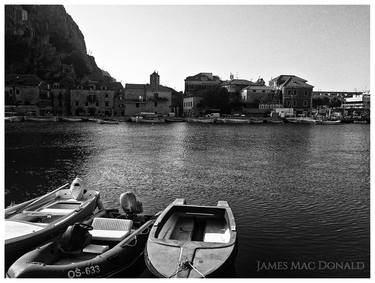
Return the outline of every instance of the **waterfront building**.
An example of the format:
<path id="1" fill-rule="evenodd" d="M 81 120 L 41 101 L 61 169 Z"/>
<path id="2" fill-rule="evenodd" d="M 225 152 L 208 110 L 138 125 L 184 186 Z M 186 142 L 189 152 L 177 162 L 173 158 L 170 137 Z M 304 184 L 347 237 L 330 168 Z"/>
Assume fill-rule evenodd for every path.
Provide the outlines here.
<path id="1" fill-rule="evenodd" d="M 67 116 L 71 115 L 70 90 L 69 88 L 65 88 L 62 84 L 58 82 L 55 82 L 50 85 L 50 93 L 52 100 L 53 115 L 58 116 Z"/>
<path id="2" fill-rule="evenodd" d="M 281 97 L 281 101 L 282 105 L 286 108 L 294 108 L 295 114 L 300 114 L 307 115 L 311 114 L 312 102 L 312 94 L 313 86 L 308 84 L 307 85 L 307 80 L 294 75 L 281 75 L 269 81 L 269 86 L 275 89 L 280 91 Z"/>
<path id="3" fill-rule="evenodd" d="M 222 87 L 226 88 L 229 94 L 233 94 L 240 93 L 242 89 L 249 86 L 253 84 L 254 83 L 250 81 L 245 79 L 235 79 L 233 75 L 234 74 L 230 74 L 230 80 L 223 81 L 220 85 Z"/>
<path id="4" fill-rule="evenodd" d="M 195 93 L 209 89 L 211 89 L 215 88 L 221 84 L 222 82 L 219 77 L 214 75 L 211 73 L 209 73 L 202 72 L 195 75 L 186 77 L 185 82 L 185 90 L 184 92 L 185 96 L 191 95 Z"/>
<path id="5" fill-rule="evenodd" d="M 346 97 L 342 106 L 345 110 L 354 109 L 360 109 L 365 110 L 363 109 L 369 110 L 370 108 L 370 94 L 365 93 L 361 93 L 359 94 L 355 94 L 350 97 Z"/>
<path id="6" fill-rule="evenodd" d="M 195 95 L 191 95 L 183 98 L 183 113 L 184 117 L 195 117 L 200 115 L 199 109 L 198 108 L 199 104 L 202 99 L 202 96 Z"/>
<path id="7" fill-rule="evenodd" d="M 241 102 L 243 103 L 243 107 L 242 112 L 245 114 L 255 116 L 261 116 L 272 111 L 273 109 L 282 107 L 280 100 L 280 92 L 275 88 L 268 86 L 266 86 L 263 79 L 258 79 L 258 81 L 249 86 L 242 89 L 241 92 Z"/>
<path id="8" fill-rule="evenodd" d="M 13 109 L 14 114 L 19 115 L 43 115 L 46 107 L 48 107 L 49 103 L 48 98 L 48 94 L 46 90 L 46 86 L 40 78 L 35 75 L 31 74 L 11 74 L 6 76 L 5 81 L 5 105 Z M 41 114 L 39 105 L 42 100 L 42 105 L 43 110 Z"/>
<path id="9" fill-rule="evenodd" d="M 126 84 L 124 89 L 125 105 L 125 114 L 129 116 L 137 115 L 141 112 L 151 112 L 155 113 L 159 115 L 168 115 L 172 111 L 171 107 L 172 103 L 172 92 L 174 91 L 172 88 L 164 86 L 160 84 L 160 76 L 155 70 L 150 76 L 150 84 Z"/>
<path id="10" fill-rule="evenodd" d="M 119 83 L 108 83 L 93 81 L 87 81 L 82 83 L 75 88 L 70 91 L 70 99 L 71 111 L 73 115 L 80 116 L 114 116 L 114 99 L 117 89 Z"/>

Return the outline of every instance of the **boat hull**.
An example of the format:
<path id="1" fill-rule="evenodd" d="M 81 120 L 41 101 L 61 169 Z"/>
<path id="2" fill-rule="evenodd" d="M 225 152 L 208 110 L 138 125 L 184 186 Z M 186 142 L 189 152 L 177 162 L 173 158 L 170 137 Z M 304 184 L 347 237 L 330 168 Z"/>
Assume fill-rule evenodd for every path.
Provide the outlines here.
<path id="1" fill-rule="evenodd" d="M 156 277 L 177 278 L 193 278 L 212 277 L 226 269 L 235 255 L 237 241 L 236 236 L 236 231 L 233 214 L 226 202 L 219 202 L 217 207 L 194 206 L 186 205 L 178 199 L 168 207 L 157 219 L 150 233 L 145 250 L 145 261 L 148 268 Z"/>
<path id="2" fill-rule="evenodd" d="M 24 218 L 25 210 L 30 206 L 37 207 L 41 204 L 52 203 L 55 199 L 54 195 L 46 194 L 46 195 L 31 201 L 26 202 L 15 207 L 12 207 L 6 210 L 5 231 L 5 270 L 7 270 L 12 263 L 25 253 L 46 242 L 60 235 L 70 225 L 88 218 L 92 215 L 98 204 L 99 195 L 98 193 L 93 195 L 78 208 L 75 210 L 65 215 L 60 217 L 57 221 L 48 223 L 44 225 L 32 222 L 24 222 L 27 220 L 18 220 Z M 31 228 L 38 228 L 39 230 L 30 231 L 23 233 L 14 233 L 14 230 L 20 229 L 28 228 L 27 224 Z M 33 218 L 33 212 L 30 212 L 30 216 L 25 217 L 36 219 L 41 216 L 36 212 Z M 57 190 L 65 188 L 65 185 Z M 25 223 L 24 226 L 20 226 L 20 224 Z M 15 209 L 20 212 L 16 213 Z"/>
<path id="3" fill-rule="evenodd" d="M 55 260 L 61 257 L 61 252 L 59 244 L 57 241 L 49 243 L 24 255 L 11 266 L 6 275 L 12 278 L 91 278 L 112 277 L 117 274 L 125 271 L 132 267 L 135 262 L 143 255 L 144 248 L 147 241 L 148 235 L 155 219 L 150 219 L 139 228 L 111 249 L 97 256 L 92 256 L 88 259 L 75 262 L 74 261 L 63 264 L 52 264 Z"/>

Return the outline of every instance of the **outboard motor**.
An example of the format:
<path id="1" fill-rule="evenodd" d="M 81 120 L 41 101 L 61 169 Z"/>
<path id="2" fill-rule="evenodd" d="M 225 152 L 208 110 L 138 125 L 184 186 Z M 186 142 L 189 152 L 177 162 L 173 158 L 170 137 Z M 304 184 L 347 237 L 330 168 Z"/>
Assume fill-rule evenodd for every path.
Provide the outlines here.
<path id="1" fill-rule="evenodd" d="M 77 177 L 76 177 L 71 184 L 70 188 L 70 192 L 73 198 L 77 200 L 80 200 L 85 192 L 86 191 L 84 188 L 83 184 L 83 180 Z"/>
<path id="2" fill-rule="evenodd" d="M 94 229 L 89 225 L 81 223 L 76 223 L 76 224 L 69 226 L 65 232 L 62 235 L 60 239 L 60 248 L 63 253 L 68 254 L 76 254 L 82 252 L 82 249 L 91 241 L 92 235 L 87 231 Z"/>
<path id="3" fill-rule="evenodd" d="M 131 192 L 125 192 L 127 193 L 122 193 L 120 196 L 120 204 L 127 217 L 131 219 L 131 218 L 135 218 L 138 213 L 142 213 L 143 211 L 143 207 L 141 202 L 137 200 L 135 195 Z"/>

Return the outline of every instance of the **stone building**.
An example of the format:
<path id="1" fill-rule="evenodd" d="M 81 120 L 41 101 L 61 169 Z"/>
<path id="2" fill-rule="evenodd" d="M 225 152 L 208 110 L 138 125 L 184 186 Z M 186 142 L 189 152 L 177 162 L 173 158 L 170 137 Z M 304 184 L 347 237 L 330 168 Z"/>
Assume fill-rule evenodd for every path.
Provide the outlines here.
<path id="1" fill-rule="evenodd" d="M 35 75 L 31 74 L 11 74 L 6 76 L 5 81 L 5 105 L 8 106 L 12 105 L 14 110 L 15 114 L 20 115 L 43 115 L 46 107 L 50 106 L 49 96 L 47 90 L 47 86 L 40 78 Z M 42 114 L 40 107 L 41 105 L 43 109 Z"/>
<path id="2" fill-rule="evenodd" d="M 186 96 L 191 95 L 197 92 L 202 91 L 219 86 L 222 82 L 218 76 L 215 76 L 211 73 L 199 73 L 193 76 L 188 76 L 185 80 L 185 89 L 184 93 Z"/>
<path id="3" fill-rule="evenodd" d="M 308 84 L 307 85 L 307 80 L 294 75 L 281 75 L 269 81 L 269 86 L 275 89 L 280 91 L 281 97 L 281 104 L 286 108 L 293 108 L 296 114 L 302 114 L 307 115 L 311 114 L 312 102 L 312 94 L 313 86 Z"/>
<path id="4" fill-rule="evenodd" d="M 126 84 L 124 89 L 125 105 L 125 113 L 127 116 L 131 116 L 139 114 L 141 112 L 151 112 L 155 113 L 159 115 L 168 115 L 172 111 L 171 107 L 172 103 L 172 95 L 173 89 L 162 85 L 160 85 L 160 77 L 157 72 L 153 72 L 150 76 L 150 84 Z"/>
<path id="5" fill-rule="evenodd" d="M 186 117 L 192 117 L 199 116 L 198 104 L 202 99 L 202 97 L 201 96 L 197 96 L 191 95 L 192 96 L 187 96 L 183 98 L 183 115 Z"/>
<path id="6" fill-rule="evenodd" d="M 72 115 L 83 116 L 97 116 L 106 117 L 114 115 L 114 99 L 116 94 L 117 94 L 120 83 L 105 83 L 94 81 L 88 81 L 79 85 L 74 89 L 70 90 L 70 103 Z"/>
<path id="7" fill-rule="evenodd" d="M 70 94 L 70 89 L 63 86 L 58 82 L 56 82 L 50 85 L 50 93 L 52 100 L 53 115 L 60 116 L 68 116 L 72 115 L 71 111 Z"/>
<path id="8" fill-rule="evenodd" d="M 280 92 L 276 89 L 270 86 L 266 86 L 263 80 L 259 79 L 256 83 L 242 89 L 241 92 L 241 100 L 243 104 L 242 112 L 245 114 L 254 115 L 263 115 L 269 112 L 273 109 L 281 107 L 280 100 Z"/>

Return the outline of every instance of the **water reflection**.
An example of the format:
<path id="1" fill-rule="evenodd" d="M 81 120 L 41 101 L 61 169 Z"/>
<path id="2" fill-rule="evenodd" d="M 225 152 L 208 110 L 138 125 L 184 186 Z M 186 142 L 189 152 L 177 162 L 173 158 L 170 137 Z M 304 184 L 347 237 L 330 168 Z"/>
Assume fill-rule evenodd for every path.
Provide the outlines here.
<path id="1" fill-rule="evenodd" d="M 40 194 L 71 180 L 77 175 L 83 178 L 92 189 L 100 190 L 105 206 L 118 205 L 118 195 L 125 190 L 134 190 L 142 199 L 146 213 L 154 213 L 162 209 L 177 197 L 185 197 L 190 204 L 214 204 L 219 200 L 228 200 L 236 218 L 240 246 L 234 268 L 237 277 L 288 276 L 367 276 L 369 271 L 369 125 L 342 125 L 333 127 L 300 125 L 200 125 L 181 123 L 166 125 L 139 125 L 133 124 L 105 125 L 87 123 L 73 124 L 53 123 L 44 125 L 29 123 L 6 124 L 5 148 L 5 199 L 7 205 L 12 200 L 19 202 Z M 361 271 L 321 272 L 256 272 L 257 261 L 294 260 L 363 260 L 366 264 L 366 269 Z"/>

